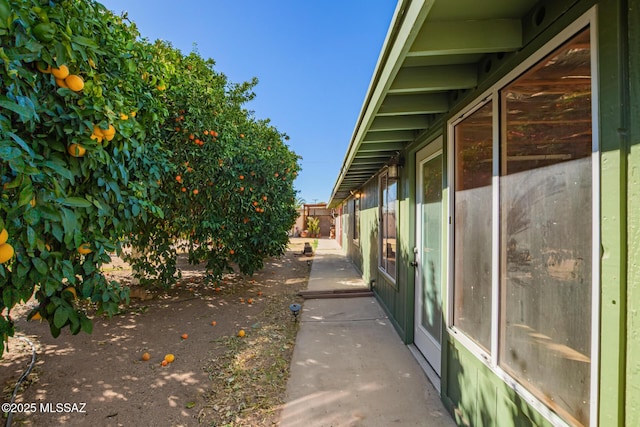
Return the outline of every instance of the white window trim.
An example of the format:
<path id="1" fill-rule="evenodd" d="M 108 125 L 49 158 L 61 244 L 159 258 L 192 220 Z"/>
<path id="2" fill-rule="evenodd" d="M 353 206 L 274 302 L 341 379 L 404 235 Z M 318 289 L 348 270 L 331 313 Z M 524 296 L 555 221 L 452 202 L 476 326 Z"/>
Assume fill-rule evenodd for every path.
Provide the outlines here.
<path id="1" fill-rule="evenodd" d="M 493 103 L 493 154 L 494 158 L 492 184 L 493 188 L 492 215 L 499 220 L 499 165 L 497 159 L 499 155 L 499 114 L 495 113 L 499 100 L 499 91 L 584 28 L 589 26 L 592 82 L 592 266 L 592 291 L 590 399 L 590 415 L 591 425 L 598 425 L 599 380 L 600 282 L 600 175 L 599 110 L 598 106 L 599 94 L 597 4 L 554 37 L 541 48 L 472 102 L 447 123 L 448 141 L 455 141 L 454 130 L 456 125 L 483 106 L 491 99 Z M 499 343 L 500 279 L 499 260 L 500 250 L 499 245 L 500 221 L 492 220 L 492 300 L 491 355 L 453 324 L 454 302 L 454 260 L 455 194 L 454 145 L 448 143 L 449 216 L 447 235 L 449 249 L 446 328 L 449 334 L 475 356 L 548 421 L 555 426 L 569 427 L 568 423 L 519 383 L 499 366 L 498 353 Z"/>
<path id="2" fill-rule="evenodd" d="M 383 254 L 382 250 L 383 242 L 382 229 L 383 215 L 382 211 L 383 207 L 382 184 L 381 184 L 383 176 L 387 176 L 387 188 L 388 186 L 388 170 L 385 169 L 378 177 L 378 198 L 379 196 L 378 209 L 379 216 L 378 223 L 378 230 L 379 234 L 378 241 L 378 261 L 377 266 L 378 270 L 389 283 L 394 286 L 396 285 L 396 279 L 398 275 L 398 266 L 397 249 L 396 251 L 395 274 L 396 278 L 392 277 L 387 270 L 382 267 L 382 260 Z M 396 210 L 396 221 L 395 225 L 396 231 L 396 238 L 397 240 L 398 223 L 397 223 L 399 215 Z M 399 181 L 395 181 L 397 185 L 399 185 Z M 396 191 L 399 193 L 398 187 L 396 187 Z"/>
<path id="3" fill-rule="evenodd" d="M 355 246 L 360 246 L 360 228 L 359 226 L 361 219 L 360 215 L 362 210 L 361 207 L 361 197 L 354 197 L 353 200 L 353 232 L 352 241 Z M 358 215 L 356 215 L 356 204 L 358 207 Z M 356 239 L 356 231 L 358 236 Z"/>

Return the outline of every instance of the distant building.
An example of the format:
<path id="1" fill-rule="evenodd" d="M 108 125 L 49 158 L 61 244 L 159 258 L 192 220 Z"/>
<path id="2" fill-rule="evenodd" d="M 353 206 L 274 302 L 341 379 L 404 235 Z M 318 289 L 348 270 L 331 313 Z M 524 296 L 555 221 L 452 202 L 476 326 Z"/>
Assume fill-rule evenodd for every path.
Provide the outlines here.
<path id="1" fill-rule="evenodd" d="M 291 234 L 295 236 L 297 231 L 300 234 L 307 229 L 307 219 L 310 217 L 318 218 L 320 227 L 320 237 L 330 237 L 334 224 L 334 215 L 333 210 L 328 208 L 326 203 L 322 202 L 323 203 L 309 204 L 304 204 L 298 211 L 299 215 L 297 219 Z"/>

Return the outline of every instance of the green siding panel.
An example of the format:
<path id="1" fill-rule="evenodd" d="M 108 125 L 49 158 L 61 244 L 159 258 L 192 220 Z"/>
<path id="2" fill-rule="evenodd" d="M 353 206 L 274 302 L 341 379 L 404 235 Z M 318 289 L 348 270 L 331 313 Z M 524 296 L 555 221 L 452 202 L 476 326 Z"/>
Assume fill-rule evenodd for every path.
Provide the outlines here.
<path id="1" fill-rule="evenodd" d="M 628 261 L 627 268 L 628 274 L 627 307 L 628 311 L 627 324 L 627 351 L 626 360 L 627 366 L 626 375 L 627 379 L 626 390 L 626 425 L 640 425 L 640 119 L 640 55 L 640 1 L 630 1 L 628 11 L 629 46 L 628 51 L 635 54 L 630 57 L 629 65 L 630 99 L 634 101 L 629 103 L 630 107 L 630 148 L 628 158 L 628 206 L 627 229 Z"/>
<path id="2" fill-rule="evenodd" d="M 625 127 L 623 104 L 625 87 L 623 66 L 620 62 L 624 42 L 621 30 L 621 2 L 613 0 L 599 2 L 599 63 L 600 106 L 601 188 L 601 291 L 599 423 L 603 426 L 624 425 L 625 339 L 626 275 L 625 267 L 626 233 L 625 225 L 626 217 L 625 149 L 619 130 Z"/>
<path id="3" fill-rule="evenodd" d="M 458 342 L 449 337 L 446 347 L 447 369 L 444 373 L 443 386 L 446 384 L 446 394 L 443 387 L 443 401 L 453 415 L 458 425 L 465 426 L 490 427 L 494 426 L 507 427 L 551 427 L 550 423 L 535 410 L 520 396 L 497 377 L 490 369 Z"/>
<path id="4" fill-rule="evenodd" d="M 408 190 L 405 185 L 405 181 L 402 176 L 399 183 L 397 222 L 398 229 L 397 258 L 398 269 L 396 282 L 392 283 L 378 270 L 379 208 L 379 183 L 378 178 L 374 177 L 361 188 L 360 238 L 357 245 L 353 240 L 353 223 L 352 216 L 353 202 L 350 198 L 344 206 L 349 216 L 345 222 L 348 228 L 347 253 L 361 273 L 366 284 L 375 279 L 374 290 L 380 303 L 388 314 L 392 323 L 403 341 L 408 342 L 410 328 L 406 326 L 412 324 L 412 312 L 409 312 L 410 298 L 409 292 L 413 292 L 413 277 L 407 272 L 407 245 L 406 237 L 409 233 L 408 213 L 409 209 Z M 405 177 L 407 172 L 403 170 Z"/>

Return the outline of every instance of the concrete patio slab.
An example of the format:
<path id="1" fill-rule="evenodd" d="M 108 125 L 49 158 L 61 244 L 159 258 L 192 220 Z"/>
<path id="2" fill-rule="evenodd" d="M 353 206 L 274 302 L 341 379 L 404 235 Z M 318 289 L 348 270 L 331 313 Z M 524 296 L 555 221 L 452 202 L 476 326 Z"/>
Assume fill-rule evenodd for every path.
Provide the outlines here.
<path id="1" fill-rule="evenodd" d="M 361 298 L 311 299 L 304 301 L 287 390 L 287 396 L 280 420 L 280 427 L 341 426 L 456 426 L 444 408 L 438 394 L 393 328 L 374 296 Z M 334 289 L 338 287 L 365 286 L 353 266 L 346 259 L 334 241 L 320 240 L 312 267 L 309 287 L 313 286 L 317 289 Z"/>

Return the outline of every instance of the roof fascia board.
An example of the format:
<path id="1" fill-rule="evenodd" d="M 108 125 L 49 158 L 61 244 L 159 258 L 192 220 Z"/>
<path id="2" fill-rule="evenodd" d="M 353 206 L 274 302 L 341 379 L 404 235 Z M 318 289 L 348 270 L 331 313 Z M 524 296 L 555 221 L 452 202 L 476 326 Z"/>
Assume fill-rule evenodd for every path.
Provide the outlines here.
<path id="1" fill-rule="evenodd" d="M 359 147 L 361 141 L 371 123 L 374 114 L 381 104 L 385 94 L 402 64 L 402 60 L 407 54 L 436 0 L 400 0 L 397 6 L 388 32 L 371 81 L 357 122 L 336 183 L 329 203 L 332 203 L 333 195 L 340 186 L 346 172 Z"/>

